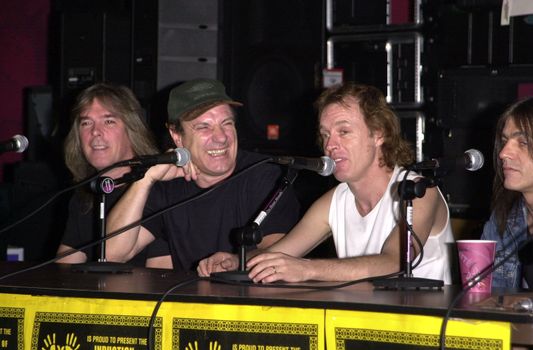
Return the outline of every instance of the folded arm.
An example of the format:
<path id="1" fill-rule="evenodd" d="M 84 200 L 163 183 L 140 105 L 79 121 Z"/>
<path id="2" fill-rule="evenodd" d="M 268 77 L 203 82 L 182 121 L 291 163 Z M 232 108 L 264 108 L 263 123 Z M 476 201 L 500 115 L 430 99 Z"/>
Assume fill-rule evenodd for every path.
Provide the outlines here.
<path id="1" fill-rule="evenodd" d="M 195 177 L 194 167 L 188 165 L 187 168 L 182 168 L 169 164 L 163 164 L 151 167 L 146 173 L 143 178 L 133 183 L 116 204 L 110 212 L 107 219 L 107 234 L 112 233 L 142 219 L 143 211 L 153 184 L 157 181 L 165 181 L 180 177 L 184 177 L 189 180 Z M 154 240 L 154 236 L 146 229 L 142 226 L 138 225 L 108 240 L 107 239 L 106 258 L 110 261 L 124 262 L 129 260 L 137 254 L 147 245 Z M 193 169 L 193 175 L 192 176 L 189 169 Z"/>

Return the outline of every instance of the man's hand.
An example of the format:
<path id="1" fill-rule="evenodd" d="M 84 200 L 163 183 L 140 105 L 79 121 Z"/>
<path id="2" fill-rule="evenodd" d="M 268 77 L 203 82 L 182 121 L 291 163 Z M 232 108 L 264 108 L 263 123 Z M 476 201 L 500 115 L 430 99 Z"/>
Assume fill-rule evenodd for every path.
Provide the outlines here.
<path id="1" fill-rule="evenodd" d="M 197 269 L 198 275 L 202 277 L 209 277 L 211 273 L 218 272 L 230 271 L 238 269 L 239 261 L 238 256 L 234 254 L 223 252 L 217 252 L 209 257 L 204 259 L 199 262 Z"/>
<path id="2" fill-rule="evenodd" d="M 262 253 L 250 259 L 247 264 L 247 268 L 249 269 L 249 277 L 256 283 L 268 283 L 280 280 L 288 282 L 302 282 L 310 279 L 310 260 L 301 258 L 297 258 L 283 253 Z"/>

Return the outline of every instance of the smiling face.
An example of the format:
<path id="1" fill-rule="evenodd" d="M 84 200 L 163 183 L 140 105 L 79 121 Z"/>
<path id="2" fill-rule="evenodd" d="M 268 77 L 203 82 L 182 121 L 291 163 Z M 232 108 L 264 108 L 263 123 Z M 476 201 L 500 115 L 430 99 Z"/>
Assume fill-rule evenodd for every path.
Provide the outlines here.
<path id="1" fill-rule="evenodd" d="M 504 177 L 504 182 L 503 184 L 506 189 L 520 192 L 524 194 L 533 194 L 533 161 L 528 147 L 529 141 L 524 133 L 516 124 L 514 119 L 511 117 L 506 120 L 502 133 L 501 140 L 502 147 L 499 153 L 499 157 L 502 163 L 502 169 Z"/>
<path id="2" fill-rule="evenodd" d="M 191 154 L 191 160 L 196 166 L 200 172 L 198 184 L 201 187 L 209 187 L 230 176 L 235 169 L 238 143 L 235 125 L 235 117 L 232 110 L 228 104 L 220 104 L 210 109 L 193 120 L 182 122 L 183 131 L 179 132 L 174 129 L 169 129 L 170 134 L 177 146 L 187 148 Z"/>
<path id="3" fill-rule="evenodd" d="M 98 99 L 94 99 L 92 103 L 81 113 L 78 120 L 78 124 L 81 146 L 84 156 L 91 165 L 98 170 L 100 170 L 117 162 L 128 159 L 133 158 L 134 154 L 125 124 L 119 116 L 115 115 L 100 103 Z"/>
<path id="4" fill-rule="evenodd" d="M 365 178 L 374 169 L 379 168 L 380 147 L 383 143 L 383 139 L 380 132 L 371 133 L 366 124 L 358 105 L 354 99 L 349 99 L 346 106 L 338 103 L 334 103 L 325 107 L 321 113 L 319 130 L 321 135 L 322 145 L 326 155 L 332 158 L 336 164 L 334 175 L 336 179 L 342 182 L 357 182 Z"/>

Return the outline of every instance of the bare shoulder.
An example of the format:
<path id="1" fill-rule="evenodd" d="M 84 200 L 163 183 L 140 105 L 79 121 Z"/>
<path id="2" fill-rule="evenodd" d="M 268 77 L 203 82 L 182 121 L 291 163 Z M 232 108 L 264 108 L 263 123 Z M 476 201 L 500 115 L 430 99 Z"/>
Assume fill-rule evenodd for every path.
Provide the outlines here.
<path id="1" fill-rule="evenodd" d="M 425 222 L 430 225 L 430 234 L 432 235 L 440 233 L 444 228 L 448 221 L 448 209 L 445 201 L 443 197 L 436 186 L 432 188 L 428 188 L 424 197 L 414 201 L 414 211 L 417 212 L 422 213 L 422 217 Z"/>

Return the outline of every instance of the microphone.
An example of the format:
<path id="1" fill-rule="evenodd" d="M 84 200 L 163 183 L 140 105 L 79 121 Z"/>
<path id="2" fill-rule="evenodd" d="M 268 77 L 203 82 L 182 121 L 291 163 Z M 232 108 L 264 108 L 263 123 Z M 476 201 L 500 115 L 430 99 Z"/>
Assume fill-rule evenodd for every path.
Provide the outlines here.
<path id="1" fill-rule="evenodd" d="M 0 153 L 8 152 L 13 151 L 19 153 L 21 153 L 25 151 L 29 144 L 28 140 L 25 136 L 21 135 L 15 135 L 9 140 L 0 143 Z"/>
<path id="2" fill-rule="evenodd" d="M 122 177 L 114 179 L 108 176 L 102 176 L 98 177 L 90 182 L 89 187 L 93 193 L 98 194 L 108 194 L 112 193 L 117 186 L 122 184 L 136 181 L 140 179 L 144 176 L 144 172 L 133 172 L 127 173 L 122 176 Z"/>
<path id="3" fill-rule="evenodd" d="M 476 171 L 482 168 L 484 162 L 484 158 L 483 154 L 479 151 L 475 149 L 470 149 L 465 151 L 463 155 L 453 158 L 446 158 L 434 159 L 420 162 L 413 165 L 411 167 L 412 170 L 434 170 L 439 169 L 444 170 L 448 170 L 452 169 L 456 167 L 463 167 L 469 171 Z"/>
<path id="4" fill-rule="evenodd" d="M 162 154 L 152 155 L 147 155 L 134 158 L 126 161 L 120 162 L 120 166 L 135 166 L 150 167 L 159 164 L 174 164 L 179 167 L 183 167 L 189 162 L 190 158 L 190 153 L 187 149 L 183 148 L 176 148 L 171 152 L 167 152 Z"/>
<path id="5" fill-rule="evenodd" d="M 100 194 L 110 194 L 115 188 L 116 183 L 114 179 L 110 177 L 106 176 L 102 176 L 97 178 L 90 182 L 90 188 L 93 193 Z"/>
<path id="6" fill-rule="evenodd" d="M 273 156 L 270 161 L 281 165 L 286 165 L 293 168 L 297 169 L 301 169 L 314 171 L 323 176 L 329 176 L 334 172 L 335 168 L 335 162 L 330 157 L 324 156 L 317 158 L 294 157 L 288 156 L 274 156 Z"/>

